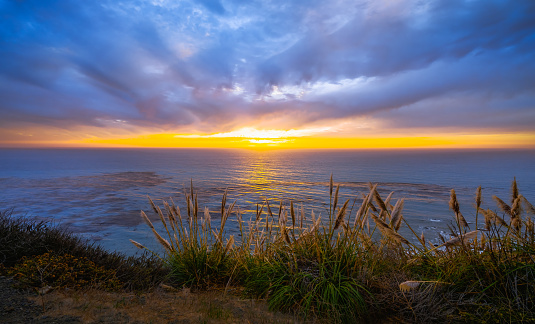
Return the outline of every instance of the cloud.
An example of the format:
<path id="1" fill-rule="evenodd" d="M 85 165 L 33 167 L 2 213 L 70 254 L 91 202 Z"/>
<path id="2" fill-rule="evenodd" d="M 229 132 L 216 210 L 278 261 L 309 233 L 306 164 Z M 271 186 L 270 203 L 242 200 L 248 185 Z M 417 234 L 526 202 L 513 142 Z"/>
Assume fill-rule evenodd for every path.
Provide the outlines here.
<path id="1" fill-rule="evenodd" d="M 0 2 L 0 49 L 0 126 L 6 130 L 32 125 L 68 130 L 101 128 L 134 131 L 222 133 L 253 126 L 266 129 L 310 128 L 319 125 L 339 125 L 345 120 L 364 118 L 393 129 L 432 128 L 450 131 L 464 128 L 507 131 L 535 131 L 535 20 L 535 2 L 527 0 L 513 2 L 472 0 L 400 1 L 265 1 L 133 1 L 125 3 L 111 0 L 94 2 L 28 0 L 23 2 Z"/>

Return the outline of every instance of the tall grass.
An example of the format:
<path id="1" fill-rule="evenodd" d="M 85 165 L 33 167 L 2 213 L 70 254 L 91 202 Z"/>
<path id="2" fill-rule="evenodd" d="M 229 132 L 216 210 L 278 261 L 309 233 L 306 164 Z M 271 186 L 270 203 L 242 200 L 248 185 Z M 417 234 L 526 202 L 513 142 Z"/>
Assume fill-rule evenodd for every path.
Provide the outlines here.
<path id="1" fill-rule="evenodd" d="M 159 233 L 143 211 L 142 216 L 166 251 L 163 259 L 171 266 L 171 279 L 175 285 L 199 289 L 235 286 L 243 287 L 246 294 L 266 299 L 271 309 L 294 312 L 303 317 L 326 317 L 335 322 L 351 322 L 381 317 L 418 322 L 443 321 L 522 321 L 535 320 L 535 235 L 533 222 L 528 214 L 534 214 L 535 210 L 525 197 L 519 194 L 517 184 L 513 180 L 511 205 L 494 196 L 500 211 L 482 208 L 481 188 L 476 189 L 475 206 L 475 222 L 469 223 L 461 213 L 455 190 L 451 191 L 450 204 L 453 214 L 450 237 L 445 237 L 442 244 L 434 244 L 414 231 L 403 216 L 404 199 L 394 201 L 391 194 L 383 200 L 375 185 L 370 184 L 368 193 L 354 209 L 349 206 L 350 200 L 339 201 L 339 186 L 335 186 L 331 176 L 329 191 L 329 208 L 325 216 L 317 215 L 312 211 L 307 215 L 302 207 L 297 209 L 292 202 L 274 207 L 267 200 L 256 208 L 256 213 L 245 218 L 234 203 L 227 204 L 227 193 L 223 193 L 218 225 L 214 227 L 211 212 L 205 208 L 202 212 L 193 189 L 185 195 L 186 206 L 183 211 L 173 202 L 163 202 L 163 211 L 151 199 L 150 204 L 164 226 L 164 231 Z M 240 233 L 238 238 L 226 235 L 225 227 L 231 217 L 236 221 Z M 399 232 L 403 227 L 411 236 L 405 237 Z M 140 248 L 145 248 L 139 242 L 132 242 Z"/>

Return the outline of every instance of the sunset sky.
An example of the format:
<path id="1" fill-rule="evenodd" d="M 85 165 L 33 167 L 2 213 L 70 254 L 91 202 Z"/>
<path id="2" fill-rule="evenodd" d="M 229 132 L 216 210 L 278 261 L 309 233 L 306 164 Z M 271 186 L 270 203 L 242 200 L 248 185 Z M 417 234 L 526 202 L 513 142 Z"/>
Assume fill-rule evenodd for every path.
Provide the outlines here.
<path id="1" fill-rule="evenodd" d="M 420 147 L 443 148 L 535 147 L 535 0 L 498 1 L 492 0 L 350 0 L 310 1 L 180 0 L 126 1 L 32 0 L 24 1 L 0 0 L 0 147 L 54 146 L 234 147 L 313 148 L 377 148 Z"/>

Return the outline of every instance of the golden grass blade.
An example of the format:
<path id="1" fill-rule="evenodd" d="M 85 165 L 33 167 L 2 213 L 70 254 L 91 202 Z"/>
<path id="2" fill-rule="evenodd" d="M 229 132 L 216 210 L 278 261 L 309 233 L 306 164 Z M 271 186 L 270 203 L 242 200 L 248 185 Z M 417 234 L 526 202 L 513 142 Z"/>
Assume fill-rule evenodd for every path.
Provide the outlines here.
<path id="1" fill-rule="evenodd" d="M 370 194 L 369 194 L 364 197 L 361 205 L 359 209 L 356 214 L 355 219 L 353 226 L 355 229 L 357 226 L 361 221 L 361 219 L 364 215 L 367 209 L 369 202 L 371 198 Z"/>
<path id="2" fill-rule="evenodd" d="M 526 233 L 527 233 L 532 236 L 535 234 L 535 228 L 534 223 L 530 217 L 528 217 L 526 221 Z"/>
<path id="3" fill-rule="evenodd" d="M 171 251 L 173 250 L 169 242 L 166 240 L 153 228 L 153 230 L 152 228 L 153 233 L 157 239 L 160 244 L 169 251 Z"/>
<path id="4" fill-rule="evenodd" d="M 204 212 L 204 217 L 206 225 L 210 228 L 211 228 L 211 217 L 208 207 L 205 207 Z"/>
<path id="5" fill-rule="evenodd" d="M 446 247 L 457 245 L 458 245 L 466 241 L 476 238 L 479 231 L 478 230 L 474 230 L 474 231 L 467 233 L 451 239 L 447 241 L 442 245 Z"/>
<path id="6" fill-rule="evenodd" d="M 265 201 L 266 203 L 268 214 L 271 218 L 273 218 L 273 214 L 270 207 L 269 202 L 267 199 Z"/>
<path id="7" fill-rule="evenodd" d="M 516 178 L 515 176 L 511 186 L 511 205 L 513 205 L 515 200 L 518 198 L 519 194 L 518 186 L 517 185 Z"/>
<path id="8" fill-rule="evenodd" d="M 403 218 L 403 214 L 400 213 L 399 216 L 397 223 L 394 224 L 394 228 L 393 228 L 396 232 L 400 230 L 402 220 L 404 220 Z M 410 228 L 410 227 L 406 221 L 405 222 L 409 228 Z"/>
<path id="9" fill-rule="evenodd" d="M 340 227 L 341 224 L 343 223 L 346 212 L 347 206 L 349 202 L 349 199 L 347 199 L 343 206 L 340 209 L 337 215 L 335 222 L 334 230 L 335 230 Z"/>
<path id="10" fill-rule="evenodd" d="M 393 229 L 398 230 L 400 226 L 402 217 L 401 214 L 402 209 L 403 211 L 404 203 L 404 199 L 398 199 L 392 211 L 391 216 L 391 220 L 390 224 Z"/>
<path id="11" fill-rule="evenodd" d="M 261 205 L 259 209 L 259 204 L 257 204 L 256 220 L 258 221 L 261 217 L 264 207 L 264 204 Z"/>
<path id="12" fill-rule="evenodd" d="M 361 204 L 355 215 L 355 219 L 353 225 L 354 228 L 356 228 L 359 221 L 362 216 L 364 208 L 365 203 L 367 199 L 367 196 L 364 196 Z"/>
<path id="13" fill-rule="evenodd" d="M 311 230 L 311 234 L 312 233 L 318 230 L 321 223 L 321 216 L 318 216 L 318 217 Z"/>
<path id="14" fill-rule="evenodd" d="M 224 193 L 222 198 L 221 209 L 221 216 L 223 219 L 225 212 L 226 204 L 228 188 L 227 188 Z"/>
<path id="15" fill-rule="evenodd" d="M 286 211 L 282 209 L 284 208 L 281 204 L 281 208 L 279 209 L 278 220 L 278 224 L 281 229 L 286 224 L 284 216 Z"/>
<path id="16" fill-rule="evenodd" d="M 191 210 L 190 197 L 186 192 L 185 194 L 186 203 L 187 207 L 187 210 L 186 210 L 188 218 L 191 218 Z"/>
<path id="17" fill-rule="evenodd" d="M 380 218 L 384 221 L 386 222 L 387 220 L 387 218 L 389 218 L 387 211 L 386 211 L 382 209 L 381 210 L 379 215 L 379 219 Z"/>
<path id="18" fill-rule="evenodd" d="M 453 188 L 450 193 L 449 208 L 455 212 L 456 214 L 460 212 L 459 209 L 459 205 L 456 196 L 455 190 Z"/>
<path id="19" fill-rule="evenodd" d="M 390 208 L 391 210 L 393 207 L 390 203 L 391 200 L 393 196 L 394 192 L 393 190 L 387 197 L 384 201 L 386 206 Z"/>
<path id="20" fill-rule="evenodd" d="M 152 229 L 154 229 L 154 226 L 153 225 L 147 216 L 144 212 L 145 211 L 141 211 L 141 216 L 147 225 Z"/>
<path id="21" fill-rule="evenodd" d="M 224 215 L 221 220 L 221 224 L 219 232 L 219 241 L 222 241 L 222 237 L 224 228 L 227 220 L 230 215 L 232 212 L 236 202 L 235 200 L 229 207 L 224 214 Z"/>
<path id="22" fill-rule="evenodd" d="M 426 241 L 424 236 L 424 232 L 422 231 L 421 235 L 420 240 L 423 246 L 425 247 Z"/>
<path id="23" fill-rule="evenodd" d="M 218 242 L 218 243 L 222 243 L 219 238 L 220 237 L 218 233 L 214 232 L 216 231 L 212 229 L 212 233 L 214 237 L 215 237 Z"/>
<path id="24" fill-rule="evenodd" d="M 149 202 L 151 206 L 151 207 L 155 213 L 158 213 L 158 211 L 157 207 L 153 201 L 150 197 L 151 196 L 147 196 L 149 200 Z"/>
<path id="25" fill-rule="evenodd" d="M 166 210 L 167 218 L 168 219 L 170 224 L 173 231 L 174 233 L 177 230 L 175 225 L 177 224 L 173 211 L 173 207 L 168 203 L 164 201 L 164 205 Z"/>
<path id="26" fill-rule="evenodd" d="M 476 209 L 479 209 L 481 205 L 482 201 L 482 195 L 481 186 L 479 186 L 476 190 Z"/>
<path id="27" fill-rule="evenodd" d="M 377 210 L 373 204 L 371 203 L 374 196 L 374 192 L 376 189 L 378 185 L 378 184 L 373 185 L 371 182 L 368 182 L 368 186 L 370 189 L 370 191 L 367 205 L 373 212 L 377 212 Z"/>
<path id="28" fill-rule="evenodd" d="M 527 212 L 532 214 L 535 215 L 535 207 L 524 197 L 522 197 L 522 199 L 525 205 L 525 208 Z"/>
<path id="29" fill-rule="evenodd" d="M 189 197 L 188 202 L 188 218 L 190 222 L 190 227 L 191 225 L 191 223 L 194 218 L 194 213 L 195 215 L 194 208 L 193 197 Z"/>
<path id="30" fill-rule="evenodd" d="M 502 226 L 508 226 L 508 224 L 500 217 L 493 211 L 489 209 L 485 210 L 482 210 L 481 208 L 481 210 L 484 215 L 486 220 L 488 219 L 491 224 L 501 225 Z M 490 230 L 490 225 L 489 228 Z"/>
<path id="31" fill-rule="evenodd" d="M 332 213 L 334 213 L 336 209 L 338 201 L 338 198 L 340 185 L 337 185 L 337 187 L 335 193 L 333 205 Z"/>
<path id="32" fill-rule="evenodd" d="M 478 210 L 481 215 L 482 213 L 485 219 L 485 230 L 489 231 L 492 223 L 493 222 L 493 218 L 491 217 L 490 213 L 489 213 L 481 208 L 478 209 L 480 210 Z"/>
<path id="33" fill-rule="evenodd" d="M 131 239 L 130 238 L 130 242 L 134 245 L 139 249 L 145 249 L 146 247 L 139 243 Z"/>
<path id="34" fill-rule="evenodd" d="M 180 210 L 179 206 L 175 205 L 175 204 L 171 198 L 172 206 L 172 210 L 173 216 L 174 218 L 179 220 L 181 225 L 182 225 L 182 219 Z"/>
<path id="35" fill-rule="evenodd" d="M 511 207 L 511 225 L 515 230 L 520 231 L 521 227 L 522 227 L 521 214 L 522 211 L 521 204 L 522 195 L 517 195 L 517 196 L 513 203 Z"/>
<path id="36" fill-rule="evenodd" d="M 227 254 L 231 249 L 234 243 L 234 235 L 231 235 L 229 238 L 225 247 L 224 254 Z"/>
<path id="37" fill-rule="evenodd" d="M 452 189 L 450 193 L 450 195 L 449 208 L 453 210 L 458 224 L 463 227 L 469 227 L 463 215 L 461 214 L 459 204 L 457 199 L 456 194 L 454 189 Z"/>
<path id="38" fill-rule="evenodd" d="M 288 243 L 286 244 L 291 244 L 290 238 L 288 234 L 288 231 L 285 227 L 284 229 L 283 234 L 284 240 Z"/>
<path id="39" fill-rule="evenodd" d="M 290 213 L 292 221 L 292 228 L 295 228 L 295 213 L 294 208 L 293 201 L 290 201 Z"/>
<path id="40" fill-rule="evenodd" d="M 172 236 L 168 227 L 167 221 L 168 223 L 168 220 L 171 225 L 172 230 L 174 230 L 172 223 L 169 218 L 166 220 L 163 213 L 159 207 L 158 208 L 159 213 L 158 214 L 162 223 L 164 226 L 166 232 L 170 242 L 171 240 L 172 242 Z M 163 202 L 165 208 L 167 212 L 167 214 L 170 214 L 169 209 L 170 211 L 170 207 L 166 201 Z"/>
<path id="41" fill-rule="evenodd" d="M 306 219 L 304 208 L 303 204 L 301 202 L 300 213 L 300 228 L 303 228 L 303 223 Z"/>
<path id="42" fill-rule="evenodd" d="M 332 197 L 333 187 L 333 176 L 332 172 L 330 178 L 330 182 L 329 189 L 330 197 Z"/>
<path id="43" fill-rule="evenodd" d="M 374 188 L 373 193 L 373 197 L 375 201 L 381 210 L 388 211 L 388 210 L 385 203 L 380 196 L 377 190 L 377 185 L 375 185 Z"/>
<path id="44" fill-rule="evenodd" d="M 521 227 L 522 227 L 522 223 L 519 217 L 518 216 L 511 219 L 511 227 L 515 229 L 516 231 L 520 231 Z"/>
<path id="45" fill-rule="evenodd" d="M 469 228 L 468 224 L 464 217 L 461 213 L 457 213 L 459 214 L 456 214 L 456 216 L 458 223 L 464 227 L 465 227 Z"/>
<path id="46" fill-rule="evenodd" d="M 511 207 L 502 200 L 496 196 L 494 194 L 492 197 L 496 202 L 499 208 L 505 213 L 511 216 L 512 213 L 511 208 Z"/>
<path id="47" fill-rule="evenodd" d="M 515 216 L 515 217 L 519 217 L 521 213 L 522 209 L 521 205 L 522 195 L 518 195 L 516 199 L 514 201 L 511 207 L 511 214 Z"/>
<path id="48" fill-rule="evenodd" d="M 199 211 L 198 202 L 198 197 L 197 199 L 198 195 L 196 194 L 195 193 L 194 208 L 194 217 L 197 218 L 198 216 L 198 209 Z"/>
<path id="49" fill-rule="evenodd" d="M 384 222 L 382 220 L 372 213 L 371 216 L 378 228 L 384 236 L 391 239 L 396 242 L 405 244 L 410 245 L 410 242 L 403 237 L 392 229 Z"/>

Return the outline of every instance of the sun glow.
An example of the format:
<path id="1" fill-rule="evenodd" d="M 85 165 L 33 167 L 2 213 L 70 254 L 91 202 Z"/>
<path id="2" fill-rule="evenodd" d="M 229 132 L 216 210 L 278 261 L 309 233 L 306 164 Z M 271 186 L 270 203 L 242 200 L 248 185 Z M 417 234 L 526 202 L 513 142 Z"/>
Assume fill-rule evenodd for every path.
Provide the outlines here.
<path id="1" fill-rule="evenodd" d="M 70 143 L 74 145 L 77 143 L 86 146 L 128 147 L 157 147 L 180 148 L 234 148 L 265 149 L 377 149 L 404 148 L 533 148 L 535 141 L 535 134 L 503 134 L 497 135 L 493 134 L 463 135 L 444 136 L 438 135 L 433 136 L 365 137 L 341 137 L 320 135 L 312 136 L 296 136 L 296 134 L 303 134 L 305 132 L 273 130 L 256 130 L 251 128 L 230 132 L 205 135 L 191 134 L 154 134 L 125 138 L 92 138 Z"/>
<path id="2" fill-rule="evenodd" d="M 312 128 L 296 130 L 295 129 L 285 130 L 278 130 L 274 129 L 266 130 L 261 130 L 251 127 L 245 127 L 235 131 L 202 135 L 174 135 L 178 138 L 243 138 L 260 140 L 271 139 L 276 139 L 294 137 L 298 137 L 309 136 L 328 131 L 331 129 L 327 127 L 321 128 Z"/>
<path id="3" fill-rule="evenodd" d="M 243 145 L 253 148 L 272 147 L 280 147 L 281 145 L 291 143 L 296 138 L 306 137 L 331 130 L 327 127 L 319 128 L 281 130 L 275 129 L 265 129 L 261 130 L 251 127 L 245 127 L 234 131 L 202 135 L 195 134 L 191 135 L 187 134 L 187 135 L 182 134 L 174 135 L 175 138 L 200 139 L 227 139 L 232 142 L 231 146 L 238 145 L 238 146 Z"/>
<path id="4" fill-rule="evenodd" d="M 248 140 L 250 143 L 257 144 L 279 144 L 288 142 L 288 140 L 280 139 L 276 140 L 266 139 L 250 139 Z"/>

